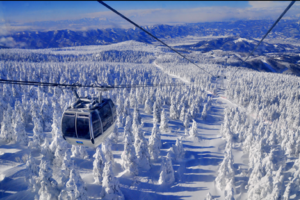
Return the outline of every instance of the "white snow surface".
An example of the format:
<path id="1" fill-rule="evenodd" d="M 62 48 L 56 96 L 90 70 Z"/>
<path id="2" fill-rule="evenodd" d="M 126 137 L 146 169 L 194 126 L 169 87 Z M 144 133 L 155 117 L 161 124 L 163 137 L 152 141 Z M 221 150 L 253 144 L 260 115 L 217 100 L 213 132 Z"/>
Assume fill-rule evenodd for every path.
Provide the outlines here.
<path id="1" fill-rule="evenodd" d="M 235 43 L 241 42 L 245 41 L 249 43 L 253 43 L 256 44 L 257 42 L 253 40 L 251 40 L 244 38 L 239 38 L 239 39 L 232 41 Z"/>
<path id="2" fill-rule="evenodd" d="M 246 85 L 244 90 L 239 88 L 242 84 L 240 79 L 228 76 L 232 72 L 229 66 L 227 71 L 220 66 L 204 63 L 198 64 L 212 73 L 226 75 L 227 79 L 209 79 L 207 74 L 191 65 L 183 62 L 173 53 L 164 54 L 167 50 L 162 47 L 131 41 L 116 44 L 108 45 L 73 47 L 53 49 L 31 50 L 18 49 L 0 50 L 1 54 L 9 53 L 22 54 L 28 53 L 51 54 L 79 55 L 96 54 L 102 51 L 112 50 L 125 51 L 144 51 L 159 55 L 154 62 L 145 64 L 130 63 L 130 59 L 127 63 L 117 62 L 99 62 L 89 61 L 71 62 L 65 61 L 62 68 L 60 63 L 36 63 L 28 61 L 22 63 L 22 67 L 27 70 L 38 69 L 44 73 L 48 70 L 53 70 L 49 76 L 63 76 L 60 81 L 72 77 L 71 82 L 98 80 L 106 83 L 110 81 L 122 81 L 128 84 L 137 83 L 142 80 L 154 83 L 185 83 L 186 85 L 174 89 L 186 99 L 185 104 L 179 101 L 175 104 L 182 109 L 186 103 L 190 108 L 199 106 L 207 111 L 206 116 L 201 116 L 201 109 L 194 119 L 198 127 L 196 137 L 191 137 L 180 119 L 168 119 L 168 130 L 161 133 L 161 143 L 160 154 L 157 160 L 150 160 L 151 169 L 139 169 L 138 175 L 130 175 L 123 170 L 121 155 L 124 149 L 124 126 L 118 127 L 117 143 L 113 143 L 111 147 L 114 161 L 111 174 L 117 178 L 115 184 L 119 183 L 118 195 L 127 199 L 205 199 L 209 192 L 213 199 L 256 199 L 252 197 L 248 198 L 247 184 L 252 171 L 248 169 L 252 162 L 258 156 L 244 150 L 242 141 L 238 122 L 243 120 L 230 116 L 230 109 L 245 116 L 249 121 L 253 120 L 259 123 L 259 119 L 266 124 L 274 124 L 271 118 L 276 115 L 275 111 L 266 114 L 265 107 L 258 111 L 254 108 L 249 111 L 250 107 L 245 96 L 250 98 L 250 93 L 243 93 L 251 84 Z M 0 199 L 33 199 L 37 192 L 31 191 L 25 179 L 27 174 L 26 161 L 29 154 L 36 159 L 38 166 L 42 159 L 48 159 L 50 167 L 53 171 L 52 177 L 57 183 L 56 190 L 58 195 L 63 189 L 59 167 L 55 167 L 50 158 L 43 157 L 41 149 L 31 149 L 14 141 L 8 143 L 2 138 L 0 142 Z M 180 99 L 174 95 L 167 100 L 166 89 L 153 90 L 148 88 L 144 88 L 136 91 L 115 90 L 107 92 L 104 96 L 112 98 L 115 103 L 119 102 L 118 109 L 127 111 L 120 111 L 122 117 L 118 116 L 119 124 L 125 125 L 126 112 L 133 113 L 132 103 L 136 102 L 142 119 L 141 129 L 148 142 L 153 128 L 153 114 L 147 114 L 144 110 L 145 106 L 142 93 L 146 92 L 145 100 L 155 98 L 154 102 L 162 102 L 159 108 L 165 110 L 167 117 L 170 116 L 170 102 Z M 9 110 L 8 104 L 18 95 L 19 90 L 26 99 L 26 91 L 31 92 L 27 99 L 27 112 L 35 107 L 29 105 L 30 98 L 43 102 L 36 109 L 41 109 L 40 117 L 46 127 L 48 123 L 52 123 L 48 108 L 50 109 L 52 103 L 58 104 L 62 111 L 74 100 L 70 92 L 61 92 L 57 90 L 42 91 L 42 89 L 20 90 L 8 88 L 2 84 L 0 90 L 4 100 L 0 103 L 1 109 Z M 86 148 L 87 156 L 69 158 L 73 164 L 68 166 L 77 169 L 85 185 L 79 185 L 82 191 L 85 187 L 88 199 L 100 199 L 102 187 L 100 183 L 95 183 L 93 168 L 95 149 Z M 160 176 L 163 157 L 166 157 L 169 150 L 175 143 L 177 138 L 181 138 L 185 154 L 183 158 L 178 160 L 172 158 L 175 182 L 161 186 L 158 181 Z M 227 183 L 225 190 L 221 190 L 216 187 L 215 180 L 217 176 L 222 180 L 221 164 L 230 154 L 233 162 L 226 167 L 233 172 L 234 184 Z M 269 80 L 278 75 L 258 74 L 241 70 L 235 74 L 252 83 L 251 78 L 269 77 L 264 86 L 271 88 L 275 85 Z M 296 170 L 291 166 L 298 158 L 292 150 L 287 149 L 289 166 L 283 169 L 284 173 L 293 174 Z M 27 118 L 26 130 L 29 140 L 32 140 L 34 124 Z M 49 126 L 44 131 L 45 136 L 51 143 L 56 137 Z M 79 93 L 82 97 L 86 94 L 95 96 L 97 91 L 80 89 Z M 12 76 L 3 61 L 0 61 L 0 70 Z M 7 62 L 18 69 L 22 69 L 17 61 Z M 291 199 L 298 199 L 299 195 L 291 190 Z M 294 145 L 286 138 L 283 146 Z M 232 123 L 228 133 L 224 123 Z M 240 38 L 234 42 L 245 40 L 251 43 L 255 41 Z M 288 82 L 289 77 L 283 76 L 278 78 Z M 15 102 L 11 109 L 21 108 Z M 1 131 L 8 131 L 7 127 L 1 125 Z M 251 150 L 259 142 L 253 140 Z M 296 117 L 292 117 L 295 122 L 292 126 L 298 126 Z M 114 70 L 120 74 L 109 74 L 110 70 Z M 125 102 L 130 102 L 130 107 L 124 108 Z M 269 155 L 269 152 L 262 152 L 261 157 Z M 191 57 L 201 57 L 196 53 L 192 53 Z M 36 80 L 40 78 L 38 73 L 33 75 Z M 14 122 L 12 118 L 6 114 L 3 119 L 8 118 Z M 194 93 L 188 93 L 193 88 L 197 88 Z M 54 157 L 58 159 L 60 153 L 55 153 Z M 250 180 L 250 188 L 256 186 Z M 11 91 L 11 96 L 7 96 L 7 91 Z M 47 99 L 50 103 L 44 102 L 42 98 Z M 291 127 L 284 130 L 297 130 Z M 254 139 L 260 138 L 258 132 Z M 188 125 L 192 128 L 192 119 Z M 63 149 L 65 145 L 61 144 L 59 148 Z M 225 120 L 224 116 L 233 118 Z M 117 76 L 121 80 L 113 80 Z M 262 178 L 258 182 L 263 185 Z M 61 98 L 55 99 L 57 94 Z M 287 126 L 282 122 L 280 126 Z M 55 66 L 59 72 L 54 71 Z M 105 199 L 110 199 L 108 194 Z M 269 199 L 265 195 L 263 199 Z M 258 91 L 262 93 L 267 90 Z M 58 197 L 54 195 L 54 200 Z M 120 69 L 124 70 L 122 74 Z M 235 81 L 232 85 L 231 81 Z M 232 198 L 228 197 L 232 194 Z"/>

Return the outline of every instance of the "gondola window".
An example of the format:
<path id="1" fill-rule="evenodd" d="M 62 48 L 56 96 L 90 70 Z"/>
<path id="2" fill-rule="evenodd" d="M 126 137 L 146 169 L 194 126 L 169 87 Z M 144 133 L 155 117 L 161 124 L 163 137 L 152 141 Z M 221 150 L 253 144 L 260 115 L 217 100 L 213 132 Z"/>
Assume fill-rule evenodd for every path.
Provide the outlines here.
<path id="1" fill-rule="evenodd" d="M 107 102 L 100 110 L 100 115 L 103 127 L 103 132 L 107 130 L 113 123 L 113 118 L 111 109 L 109 103 Z"/>
<path id="2" fill-rule="evenodd" d="M 85 139 L 90 139 L 89 124 L 89 118 L 85 117 L 77 117 L 77 132 L 78 138 Z"/>
<path id="3" fill-rule="evenodd" d="M 77 138 L 75 137 L 77 137 L 75 127 L 75 115 L 73 114 L 65 114 L 64 118 L 63 116 L 62 128 L 64 135 L 64 136 L 69 137 Z"/>
<path id="4" fill-rule="evenodd" d="M 95 110 L 94 112 L 92 112 L 93 129 L 94 137 L 95 138 L 96 138 L 102 134 L 102 131 L 101 124 L 99 116 Z"/>

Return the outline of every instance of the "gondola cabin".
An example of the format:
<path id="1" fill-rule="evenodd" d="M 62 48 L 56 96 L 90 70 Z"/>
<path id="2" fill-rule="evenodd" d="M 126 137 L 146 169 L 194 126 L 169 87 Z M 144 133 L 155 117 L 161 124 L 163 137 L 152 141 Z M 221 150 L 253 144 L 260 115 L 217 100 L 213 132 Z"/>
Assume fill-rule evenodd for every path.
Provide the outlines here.
<path id="1" fill-rule="evenodd" d="M 67 108 L 63 114 L 62 121 L 62 131 L 63 137 L 69 144 L 93 147 L 96 147 L 104 141 L 113 131 L 117 116 L 116 115 L 116 108 L 112 100 L 108 99 L 100 99 L 78 98 L 77 101 Z"/>

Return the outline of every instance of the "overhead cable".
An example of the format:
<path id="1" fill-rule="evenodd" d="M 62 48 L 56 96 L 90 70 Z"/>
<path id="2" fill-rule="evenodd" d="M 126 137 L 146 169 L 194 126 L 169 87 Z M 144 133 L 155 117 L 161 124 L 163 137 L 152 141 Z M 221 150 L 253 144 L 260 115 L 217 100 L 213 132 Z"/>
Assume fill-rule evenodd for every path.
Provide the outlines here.
<path id="1" fill-rule="evenodd" d="M 247 61 L 251 54 L 252 56 L 253 54 L 253 53 L 266 37 L 272 30 L 281 19 L 292 6 L 295 2 L 296 1 L 292 1 L 283 12 L 279 17 L 273 24 L 267 32 L 260 41 L 254 48 L 244 61 L 242 62 L 241 66 Z M 241 68 L 238 68 L 233 74 L 231 77 L 233 77 L 233 75 Z"/>
<path id="2" fill-rule="evenodd" d="M 90 85 L 74 84 L 66 84 L 41 82 L 28 81 L 24 81 L 10 80 L 0 79 L 0 83 L 7 84 L 25 85 L 29 85 L 47 87 L 56 87 L 75 88 L 87 88 L 106 89 L 114 89 L 133 88 L 153 87 L 164 87 L 169 86 L 173 87 L 186 85 L 184 84 L 186 83 L 176 84 L 145 84 L 137 85 L 139 84 L 115 85 L 98 85 L 94 84 Z"/>
<path id="3" fill-rule="evenodd" d="M 127 21 L 132 24 L 136 27 L 140 29 L 152 37 L 156 40 L 163 44 L 163 45 L 167 47 L 182 57 L 187 60 L 194 65 L 206 73 L 212 76 L 213 78 L 213 75 L 201 67 L 196 64 L 195 63 L 195 62 L 189 59 L 180 53 L 180 52 L 166 44 L 166 43 L 162 41 L 152 34 L 134 22 L 120 13 L 116 10 L 108 5 L 102 1 L 97 1 L 101 4 L 118 15 Z"/>

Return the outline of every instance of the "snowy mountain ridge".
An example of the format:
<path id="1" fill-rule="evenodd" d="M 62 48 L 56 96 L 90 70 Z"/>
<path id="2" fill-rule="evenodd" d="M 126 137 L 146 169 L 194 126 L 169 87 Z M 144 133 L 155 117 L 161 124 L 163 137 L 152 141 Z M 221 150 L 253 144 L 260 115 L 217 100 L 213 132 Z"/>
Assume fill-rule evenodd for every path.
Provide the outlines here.
<path id="1" fill-rule="evenodd" d="M 139 29 L 132 28 L 128 29 L 114 28 L 101 29 L 101 24 L 98 25 L 99 29 L 94 29 L 82 31 L 66 30 L 64 26 L 60 29 L 45 31 L 30 31 L 30 30 L 15 32 L 10 35 L 2 36 L 0 42 L 3 46 L 14 45 L 14 47 L 34 49 L 47 48 L 52 48 L 74 46 L 93 45 L 118 43 L 123 41 L 132 40 L 148 43 L 151 43 L 155 41 Z M 242 21 L 226 22 L 215 22 L 195 23 L 170 26 L 172 25 L 161 25 L 145 26 L 143 27 L 157 37 L 162 39 L 175 38 L 180 38 L 190 36 L 238 36 L 242 38 L 261 38 L 271 25 L 273 22 L 269 20 L 250 20 Z M 279 23 L 269 35 L 268 38 L 280 40 L 294 38 L 294 43 L 300 39 L 298 34 L 300 30 L 296 20 L 284 20 Z M 102 20 L 91 19 L 98 23 Z M 8 41 L 12 39 L 15 42 Z M 86 21 L 87 19 L 82 19 Z"/>

